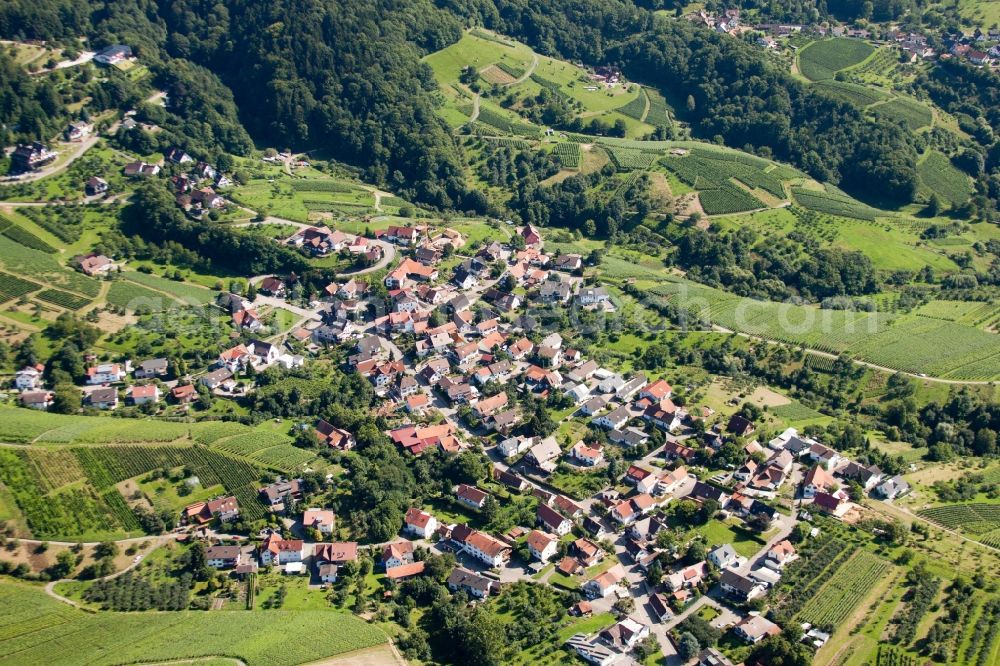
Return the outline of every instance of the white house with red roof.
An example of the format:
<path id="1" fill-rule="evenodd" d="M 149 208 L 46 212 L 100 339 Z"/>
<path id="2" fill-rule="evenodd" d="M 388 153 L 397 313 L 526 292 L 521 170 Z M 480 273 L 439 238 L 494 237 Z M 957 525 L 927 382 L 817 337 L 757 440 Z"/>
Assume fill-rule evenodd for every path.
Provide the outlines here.
<path id="1" fill-rule="evenodd" d="M 536 529 L 528 535 L 526 542 L 532 557 L 544 563 L 553 557 L 557 553 L 558 537 Z"/>
<path id="2" fill-rule="evenodd" d="M 436 518 L 431 514 L 414 507 L 410 507 L 406 513 L 404 519 L 404 531 L 414 534 L 422 538 L 428 539 L 437 530 L 438 522 Z"/>

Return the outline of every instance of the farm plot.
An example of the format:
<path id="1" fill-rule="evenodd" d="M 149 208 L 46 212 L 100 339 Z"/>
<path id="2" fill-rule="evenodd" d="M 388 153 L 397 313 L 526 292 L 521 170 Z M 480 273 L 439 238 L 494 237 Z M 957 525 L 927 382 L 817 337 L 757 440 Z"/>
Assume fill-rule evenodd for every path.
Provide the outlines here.
<path id="1" fill-rule="evenodd" d="M 235 422 L 219 421 L 217 422 L 203 422 L 192 425 L 192 438 L 197 443 L 205 445 L 210 445 L 220 440 L 249 432 L 248 426 Z"/>
<path id="2" fill-rule="evenodd" d="M 74 311 L 82 308 L 89 304 L 92 300 L 87 298 L 56 289 L 47 289 L 37 293 L 37 298 L 44 301 L 65 309 Z"/>
<path id="3" fill-rule="evenodd" d="M 199 286 L 165 278 L 157 275 L 130 271 L 122 274 L 125 279 L 143 286 L 166 293 L 187 304 L 207 304 L 215 298 L 216 294 L 210 290 Z"/>
<path id="4" fill-rule="evenodd" d="M 0 216 L 0 234 L 15 242 L 28 248 L 50 254 L 56 253 L 57 249 L 53 247 L 26 229 L 17 224 L 7 217 Z"/>
<path id="5" fill-rule="evenodd" d="M 863 108 L 875 103 L 889 98 L 889 93 L 870 87 L 844 81 L 828 80 L 821 80 L 813 84 L 813 88 L 830 97 L 853 105 L 859 108 Z"/>
<path id="6" fill-rule="evenodd" d="M 898 97 L 885 103 L 871 107 L 872 112 L 894 121 L 902 121 L 908 129 L 915 130 L 932 125 L 933 119 L 933 114 L 927 106 L 919 101 L 904 97 Z"/>
<path id="7" fill-rule="evenodd" d="M 640 95 L 626 104 L 616 109 L 617 112 L 637 120 L 642 121 L 647 109 L 647 98 L 644 90 Z"/>
<path id="8" fill-rule="evenodd" d="M 579 168 L 581 159 L 581 151 L 580 144 L 568 142 L 560 143 L 555 145 L 552 152 L 563 168 Z"/>
<path id="9" fill-rule="evenodd" d="M 960 529 L 965 532 L 978 535 L 987 534 L 1000 528 L 1000 505 L 984 504 L 952 504 L 926 509 L 919 511 L 919 515 L 938 524 L 950 529 Z"/>
<path id="10" fill-rule="evenodd" d="M 947 202 L 953 205 L 962 205 L 972 196 L 973 191 L 971 178 L 966 174 L 955 167 L 947 157 L 939 152 L 933 150 L 922 163 L 918 164 L 918 173 L 924 185 Z"/>
<path id="11" fill-rule="evenodd" d="M 41 412 L 35 410 L 0 406 L 0 441 L 11 443 L 29 443 L 50 430 L 73 423 L 86 424 L 93 419 L 86 417 L 66 416 Z"/>
<path id="12" fill-rule="evenodd" d="M 177 303 L 164 294 L 123 279 L 116 279 L 112 284 L 108 292 L 106 299 L 109 304 L 132 311 L 140 310 L 149 311 L 161 311 Z"/>
<path id="13" fill-rule="evenodd" d="M 877 581 L 884 576 L 890 567 L 889 563 L 874 554 L 862 550 L 857 552 L 836 571 L 820 592 L 811 598 L 802 609 L 799 616 L 802 620 L 821 626 L 828 625 L 838 625 L 844 622 L 858 605 L 871 591 Z"/>
<path id="14" fill-rule="evenodd" d="M 780 199 L 787 198 L 781 180 L 776 174 L 764 170 L 771 165 L 767 161 L 748 155 L 693 149 L 690 155 L 681 157 L 670 156 L 663 159 L 662 163 L 677 174 L 681 180 L 697 189 L 719 189 L 730 183 L 730 179 L 736 179 L 751 188 L 759 188 Z M 765 207 L 755 199 L 757 204 L 751 208 Z"/>
<path id="15" fill-rule="evenodd" d="M 997 357 L 1000 352 L 1000 338 L 975 327 L 957 323 L 915 315 L 907 315 L 897 319 L 892 327 L 873 335 L 853 346 L 851 350 L 878 364 L 894 369 L 912 372 L 922 372 L 959 379 L 989 379 L 999 372 Z"/>
<path id="16" fill-rule="evenodd" d="M 731 184 L 726 183 L 715 189 L 708 189 L 700 191 L 699 198 L 703 210 L 709 215 L 725 215 L 759 209 L 767 207 L 763 203 L 744 190 Z"/>
<path id="17" fill-rule="evenodd" d="M 100 293 L 100 283 L 96 280 L 62 266 L 54 257 L 44 252 L 26 247 L 0 235 L 0 267 L 17 276 L 47 283 L 51 286 L 63 289 L 94 298 Z"/>
<path id="18" fill-rule="evenodd" d="M 658 151 L 653 151 L 604 145 L 602 146 L 609 155 L 616 168 L 623 171 L 642 170 L 650 168 L 659 155 Z"/>
<path id="19" fill-rule="evenodd" d="M 799 69 L 805 77 L 813 81 L 817 81 L 834 78 L 836 72 L 862 62 L 874 52 L 874 47 L 861 40 L 846 38 L 835 38 L 815 42 L 802 50 L 799 55 Z"/>
<path id="20" fill-rule="evenodd" d="M 806 209 L 838 216 L 870 221 L 874 221 L 879 214 L 878 210 L 862 203 L 840 192 L 828 187 L 826 191 L 821 192 L 800 187 L 792 187 L 792 193 L 795 200 Z"/>
<path id="21" fill-rule="evenodd" d="M 643 89 L 649 100 L 649 109 L 644 122 L 657 127 L 667 127 L 671 125 L 669 110 L 665 98 L 657 91 L 647 88 Z"/>
<path id="22" fill-rule="evenodd" d="M 40 288 L 40 285 L 9 274 L 0 272 L 0 302 L 3 302 L 19 298 Z"/>
<path id="23" fill-rule="evenodd" d="M 10 664 L 63 664 L 67 666 L 107 666 L 124 663 L 145 663 L 212 658 L 215 664 L 221 655 L 239 659 L 250 666 L 290 666 L 322 660 L 339 654 L 371 647 L 387 642 L 379 627 L 347 613 L 329 610 L 246 612 L 239 614 L 239 631 L 233 631 L 234 615 L 229 612 L 206 613 L 193 611 L 116 613 L 112 612 L 88 613 L 71 608 L 49 597 L 40 588 L 4 581 L 0 586 L 0 601 L 5 611 L 0 617 L 0 660 Z M 277 625 L 283 628 L 276 640 L 274 629 Z"/>
<path id="24" fill-rule="evenodd" d="M 836 574 L 844 563 L 849 560 L 854 552 L 847 543 L 826 533 L 811 543 L 798 560 L 794 561 L 786 570 L 778 589 L 778 607 L 790 617 L 798 614 L 821 590 L 830 577 Z"/>
<path id="25" fill-rule="evenodd" d="M 124 532 L 140 531 L 137 521 L 130 511 L 123 512 L 113 496 L 103 496 L 89 485 L 85 484 L 49 493 L 44 492 L 45 485 L 49 477 L 39 473 L 38 466 L 29 461 L 30 449 L 16 451 L 0 450 L 0 479 L 13 497 L 32 535 L 39 538 L 84 539 L 88 537 L 119 535 Z"/>
<path id="26" fill-rule="evenodd" d="M 511 117 L 497 107 L 491 107 L 486 101 L 481 101 L 478 121 L 504 133 L 530 137 L 536 137 L 540 135 L 540 129 L 536 126 Z"/>

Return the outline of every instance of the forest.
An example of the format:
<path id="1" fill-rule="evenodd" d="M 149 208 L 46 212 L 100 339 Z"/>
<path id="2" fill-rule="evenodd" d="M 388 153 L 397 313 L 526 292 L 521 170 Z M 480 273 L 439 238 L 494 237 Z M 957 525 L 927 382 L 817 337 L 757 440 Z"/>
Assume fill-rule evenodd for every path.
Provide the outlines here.
<path id="1" fill-rule="evenodd" d="M 832 182 L 863 198 L 895 204 L 910 202 L 917 192 L 916 151 L 908 131 L 886 120 L 867 120 L 858 109 L 808 90 L 749 44 L 705 31 L 682 21 L 657 21 L 649 10 L 623 0 L 556 0 L 542 4 L 518 0 L 459 0 L 442 8 L 426 0 L 351 0 L 341 6 L 325 0 L 281 0 L 267 4 L 240 0 L 223 5 L 202 0 L 90 2 L 88 12 L 61 0 L 33 2 L 13 2 L 0 9 L 0 30 L 30 38 L 88 36 L 94 46 L 121 41 L 133 45 L 171 97 L 171 114 L 187 121 L 167 125 L 192 153 L 210 155 L 221 149 L 240 154 L 250 149 L 247 132 L 258 141 L 303 150 L 321 150 L 363 168 L 366 180 L 386 185 L 404 197 L 436 207 L 483 212 L 484 199 L 467 186 L 460 145 L 434 113 L 436 84 L 419 56 L 457 41 L 464 25 L 479 23 L 523 40 L 543 54 L 592 64 L 618 64 L 631 79 L 660 88 L 697 135 L 791 162 L 819 180 Z"/>

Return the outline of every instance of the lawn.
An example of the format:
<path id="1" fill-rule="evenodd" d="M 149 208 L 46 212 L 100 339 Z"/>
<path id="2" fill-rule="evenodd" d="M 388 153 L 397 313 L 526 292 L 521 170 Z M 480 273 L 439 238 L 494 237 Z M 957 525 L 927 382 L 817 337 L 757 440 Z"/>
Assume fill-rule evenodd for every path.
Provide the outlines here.
<path id="1" fill-rule="evenodd" d="M 699 527 L 695 531 L 703 536 L 710 547 L 730 543 L 740 556 L 750 557 L 765 545 L 765 541 L 738 526 L 713 519 L 704 525 Z"/>
<path id="2" fill-rule="evenodd" d="M 17 583 L 0 582 L 0 598 L 6 611 L 0 618 L 0 658 L 12 664 L 56 663 L 69 665 L 133 663 L 227 656 L 239 658 L 250 665 L 291 666 L 385 643 L 385 635 L 377 628 L 349 614 L 329 610 L 323 611 L 186 612 L 86 613 L 75 610 L 45 595 L 40 589 Z"/>
<path id="3" fill-rule="evenodd" d="M 186 495 L 181 494 L 185 482 L 175 483 L 167 479 L 162 478 L 149 481 L 138 481 L 137 486 L 152 503 L 156 510 L 163 511 L 178 512 L 186 506 L 196 502 L 210 499 L 224 492 L 224 488 L 219 484 L 206 487 L 200 484 L 195 487 Z"/>

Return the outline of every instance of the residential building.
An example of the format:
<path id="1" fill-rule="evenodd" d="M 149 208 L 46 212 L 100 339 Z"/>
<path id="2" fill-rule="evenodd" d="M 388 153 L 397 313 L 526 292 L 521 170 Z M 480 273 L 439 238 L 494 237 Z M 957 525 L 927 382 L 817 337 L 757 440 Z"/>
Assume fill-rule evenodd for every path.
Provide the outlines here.
<path id="1" fill-rule="evenodd" d="M 536 529 L 531 531 L 527 538 L 527 544 L 532 557 L 545 563 L 555 555 L 559 541 L 558 537 L 554 536 Z"/>
<path id="2" fill-rule="evenodd" d="M 205 549 L 205 554 L 206 564 L 210 567 L 218 569 L 229 569 L 237 567 L 241 562 L 241 547 L 237 545 L 214 545 Z"/>
<path id="3" fill-rule="evenodd" d="M 460 567 L 456 567 L 449 576 L 446 583 L 451 592 L 463 591 L 473 598 L 478 599 L 483 599 L 500 591 L 500 583 L 494 580 Z"/>
<path id="4" fill-rule="evenodd" d="M 741 602 L 745 602 L 753 599 L 763 594 L 765 587 L 759 582 L 737 573 L 730 569 L 722 571 L 719 582 L 721 589 L 735 599 Z"/>
<path id="5" fill-rule="evenodd" d="M 476 510 L 481 510 L 485 504 L 489 494 L 475 487 L 464 484 L 459 484 L 455 490 L 455 496 L 459 503 Z"/>
<path id="6" fill-rule="evenodd" d="M 755 644 L 771 636 L 775 636 L 781 634 L 781 628 L 761 615 L 757 614 L 748 616 L 735 625 L 733 629 L 734 633 L 743 641 L 750 644 Z"/>
<path id="7" fill-rule="evenodd" d="M 547 530 L 559 536 L 563 536 L 567 534 L 571 531 L 573 523 L 570 519 L 564 516 L 551 507 L 541 501 L 538 505 L 536 513 L 536 522 Z"/>
<path id="8" fill-rule="evenodd" d="M 288 563 L 301 562 L 303 558 L 304 541 L 300 540 L 285 540 L 276 532 L 271 532 L 264 540 L 260 547 L 260 558 L 261 564 L 266 566 L 275 565 L 284 565 Z"/>
<path id="9" fill-rule="evenodd" d="M 323 535 L 327 536 L 331 534 L 335 525 L 335 515 L 333 511 L 316 508 L 309 508 L 304 512 L 302 522 L 304 527 L 308 529 L 316 529 Z"/>
<path id="10" fill-rule="evenodd" d="M 404 531 L 411 533 L 425 539 L 429 539 L 433 533 L 437 530 L 438 522 L 434 516 L 415 507 L 412 507 L 408 509 L 404 519 Z"/>

